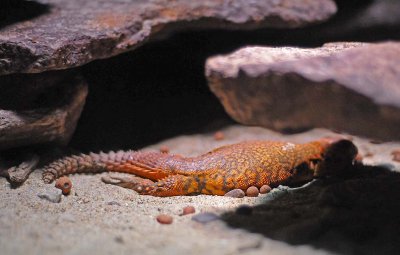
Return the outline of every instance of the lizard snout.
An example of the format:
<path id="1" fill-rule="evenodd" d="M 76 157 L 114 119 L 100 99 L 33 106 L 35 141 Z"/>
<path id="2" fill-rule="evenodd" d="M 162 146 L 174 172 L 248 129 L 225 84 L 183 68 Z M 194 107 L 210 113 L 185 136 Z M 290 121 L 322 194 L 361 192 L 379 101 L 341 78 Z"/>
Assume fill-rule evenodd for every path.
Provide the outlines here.
<path id="1" fill-rule="evenodd" d="M 336 175 L 344 175 L 352 168 L 354 164 L 355 158 L 358 152 L 357 148 L 352 141 L 345 139 L 340 139 L 331 142 L 327 147 L 322 160 L 318 165 L 315 172 L 315 177 L 329 176 Z"/>

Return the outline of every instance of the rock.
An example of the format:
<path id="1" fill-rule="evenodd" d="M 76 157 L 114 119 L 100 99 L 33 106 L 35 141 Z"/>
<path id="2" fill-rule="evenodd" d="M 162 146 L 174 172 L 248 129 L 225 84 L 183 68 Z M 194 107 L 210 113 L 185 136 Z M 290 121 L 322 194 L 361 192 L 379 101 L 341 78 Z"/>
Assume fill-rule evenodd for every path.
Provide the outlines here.
<path id="1" fill-rule="evenodd" d="M 201 223 L 206 223 L 220 219 L 219 218 L 219 216 L 213 213 L 207 212 L 203 213 L 200 213 L 192 217 L 192 220 Z"/>
<path id="2" fill-rule="evenodd" d="M 214 140 L 219 141 L 224 140 L 225 137 L 223 132 L 222 131 L 218 131 L 214 133 Z"/>
<path id="3" fill-rule="evenodd" d="M 263 185 L 260 189 L 260 193 L 262 194 L 266 194 L 270 192 L 271 191 L 271 187 L 268 185 Z"/>
<path id="4" fill-rule="evenodd" d="M 66 145 L 70 139 L 74 131 L 84 105 L 88 91 L 87 83 L 78 75 L 69 74 L 68 72 L 55 72 L 51 74 L 19 75 L 11 75 L 0 77 L 1 90 L 0 97 L 0 150 L 35 144 L 51 143 L 61 145 Z"/>
<path id="5" fill-rule="evenodd" d="M 124 240 L 122 236 L 119 235 L 115 237 L 114 240 L 117 244 L 118 243 L 123 244 L 124 242 Z"/>
<path id="6" fill-rule="evenodd" d="M 231 1 L 227 0 L 219 1 L 188 1 L 184 0 L 170 1 L 166 0 L 124 1 L 113 0 L 107 1 L 94 0 L 90 1 L 82 0 L 37 0 L 37 17 L 27 21 L 16 22 L 0 28 L 0 75 L 15 73 L 34 73 L 43 71 L 76 67 L 97 59 L 107 58 L 133 49 L 149 40 L 162 37 L 173 31 L 195 28 L 251 29 L 264 27 L 277 28 L 294 28 L 325 21 L 336 13 L 336 6 L 333 0 L 273 0 L 265 1 L 261 0 L 249 1 L 245 0 Z M 15 17 L 9 12 L 10 19 Z"/>
<path id="7" fill-rule="evenodd" d="M 182 215 L 186 215 L 195 213 L 196 210 L 195 209 L 193 206 L 187 206 L 183 208 Z"/>
<path id="8" fill-rule="evenodd" d="M 50 202 L 55 203 L 60 203 L 61 201 L 62 194 L 61 190 L 57 189 L 50 189 L 52 190 L 47 190 L 43 192 L 38 194 L 38 197 L 42 199 L 44 199 Z"/>
<path id="9" fill-rule="evenodd" d="M 157 221 L 161 224 L 171 224 L 173 222 L 173 218 L 171 216 L 163 214 L 159 214 L 161 215 L 158 215 L 156 219 L 157 219 Z"/>
<path id="10" fill-rule="evenodd" d="M 21 185 L 28 177 L 31 172 L 35 169 L 39 162 L 39 156 L 35 153 L 19 151 L 19 152 L 16 156 L 15 153 L 11 153 L 11 159 L 15 156 L 19 159 L 17 164 L 15 160 L 10 160 L 9 155 L 4 157 L 0 158 L 0 176 L 6 177 L 14 187 Z M 3 155 L 7 153 L 3 153 Z"/>
<path id="11" fill-rule="evenodd" d="M 206 72 L 210 88 L 219 99 L 230 116 L 240 123 L 268 127 L 279 131 L 292 132 L 317 127 L 324 127 L 379 139 L 384 140 L 400 139 L 400 134 L 395 127 L 400 125 L 400 71 L 397 67 L 400 60 L 400 43 L 391 42 L 373 44 L 351 43 L 335 43 L 327 44 L 320 48 L 308 49 L 285 47 L 246 47 L 226 56 L 218 56 L 207 59 Z"/>
<path id="12" fill-rule="evenodd" d="M 113 205 L 117 206 L 121 206 L 121 204 L 117 201 L 110 201 L 105 204 L 110 205 L 115 206 Z"/>
<path id="13" fill-rule="evenodd" d="M 249 187 L 246 191 L 246 195 L 250 197 L 257 197 L 259 195 L 259 191 L 257 187 L 253 186 Z"/>
<path id="14" fill-rule="evenodd" d="M 159 150 L 161 153 L 165 153 L 168 154 L 170 150 L 168 146 L 164 145 L 160 147 Z"/>
<path id="15" fill-rule="evenodd" d="M 395 150 L 391 152 L 392 158 L 393 161 L 400 162 L 400 150 Z"/>
<path id="16" fill-rule="evenodd" d="M 225 194 L 224 196 L 228 197 L 239 198 L 243 198 L 245 195 L 244 191 L 240 189 L 234 189 L 230 191 Z"/>
<path id="17" fill-rule="evenodd" d="M 61 190 L 63 195 L 69 195 L 72 187 L 72 183 L 70 179 L 66 176 L 63 176 L 58 179 L 57 179 L 55 183 L 55 187 Z"/>

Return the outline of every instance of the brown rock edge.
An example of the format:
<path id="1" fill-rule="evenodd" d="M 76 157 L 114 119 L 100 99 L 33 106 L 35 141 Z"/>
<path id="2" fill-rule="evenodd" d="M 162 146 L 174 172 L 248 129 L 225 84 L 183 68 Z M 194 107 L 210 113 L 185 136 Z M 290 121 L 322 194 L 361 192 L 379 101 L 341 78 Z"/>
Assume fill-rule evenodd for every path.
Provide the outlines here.
<path id="1" fill-rule="evenodd" d="M 5 25 L 0 24 L 0 75 L 15 73 L 35 73 L 50 70 L 71 68 L 79 66 L 96 59 L 107 58 L 114 55 L 131 50 L 157 35 L 164 35 L 172 31 L 193 28 L 251 29 L 264 27 L 279 28 L 294 28 L 325 21 L 336 13 L 336 4 L 331 0 L 258 0 L 254 1 L 240 0 L 235 1 L 223 0 L 194 1 L 180 0 L 173 1 L 165 0 L 131 1 L 69 0 L 36 0 L 35 5 L 38 10 L 37 16 L 31 19 Z"/>
<path id="2" fill-rule="evenodd" d="M 398 67 L 400 63 L 400 43 L 391 42 L 373 44 L 351 43 L 335 43 L 327 44 L 320 48 L 307 49 L 284 47 L 249 47 L 241 49 L 229 55 L 209 58 L 206 64 L 206 74 L 210 88 L 220 100 L 228 114 L 238 122 L 251 125 L 257 125 L 271 128 L 281 131 L 293 131 L 317 127 L 324 127 L 379 139 L 386 140 L 400 139 L 400 133 L 397 128 L 400 124 L 400 71 Z"/>
<path id="3" fill-rule="evenodd" d="M 35 144 L 50 143 L 54 143 L 60 145 L 66 145 L 69 141 L 74 131 L 84 105 L 88 91 L 87 83 L 78 75 L 47 75 L 36 75 L 33 77 L 15 77 L 9 76 L 1 77 L 0 81 L 2 84 L 2 94 L 0 97 L 0 150 Z M 7 94 L 10 99 L 9 103 L 7 99 Z M 26 89 L 21 89 L 22 85 Z M 38 101 L 40 104 L 36 105 Z"/>

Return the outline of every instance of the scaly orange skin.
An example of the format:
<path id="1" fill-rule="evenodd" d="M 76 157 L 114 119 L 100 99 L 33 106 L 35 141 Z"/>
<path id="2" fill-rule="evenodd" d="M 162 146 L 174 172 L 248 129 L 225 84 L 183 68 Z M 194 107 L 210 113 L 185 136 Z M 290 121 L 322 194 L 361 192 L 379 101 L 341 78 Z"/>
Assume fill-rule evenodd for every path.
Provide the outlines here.
<path id="1" fill-rule="evenodd" d="M 200 156 L 187 158 L 175 155 L 154 152 L 126 151 L 94 154 L 66 157 L 52 163 L 46 167 L 43 176 L 44 182 L 50 182 L 62 175 L 81 172 L 100 172 L 105 171 L 130 173 L 150 180 L 137 178 L 129 182 L 120 181 L 117 185 L 133 189 L 141 194 L 157 196 L 171 196 L 193 194 L 203 194 L 222 195 L 233 189 L 240 189 L 245 190 L 252 185 L 259 188 L 263 185 L 278 185 L 290 181 L 299 181 L 303 178 L 312 179 L 315 168 L 315 164 L 321 161 L 324 153 L 329 144 L 325 139 L 304 144 L 296 144 L 284 142 L 260 141 L 250 141 L 221 147 Z"/>

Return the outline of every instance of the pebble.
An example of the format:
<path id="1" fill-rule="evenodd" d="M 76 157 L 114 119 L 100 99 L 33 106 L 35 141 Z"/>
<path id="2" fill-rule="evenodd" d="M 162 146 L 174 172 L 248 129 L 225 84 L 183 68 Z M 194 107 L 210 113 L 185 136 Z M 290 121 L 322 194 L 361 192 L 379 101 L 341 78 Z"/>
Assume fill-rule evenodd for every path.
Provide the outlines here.
<path id="1" fill-rule="evenodd" d="M 187 206 L 183 208 L 182 216 L 183 215 L 191 214 L 195 213 L 195 208 L 192 206 Z"/>
<path id="2" fill-rule="evenodd" d="M 42 199 L 44 199 L 50 202 L 55 203 L 60 203 L 61 201 L 62 194 L 61 190 L 55 189 L 46 191 L 43 192 L 38 194 L 37 196 Z"/>
<path id="3" fill-rule="evenodd" d="M 223 132 L 219 131 L 218 131 L 214 133 L 214 140 L 219 141 L 224 139 L 225 137 Z"/>
<path id="4" fill-rule="evenodd" d="M 121 204 L 119 202 L 115 201 L 111 201 L 107 202 L 107 205 L 112 205 L 121 206 Z"/>
<path id="5" fill-rule="evenodd" d="M 219 216 L 213 213 L 207 212 L 203 213 L 200 213 L 192 217 L 192 220 L 201 223 L 206 223 L 220 219 L 219 218 Z"/>
<path id="6" fill-rule="evenodd" d="M 55 187 L 62 190 L 62 194 L 67 195 L 70 193 L 72 187 L 72 183 L 70 179 L 67 177 L 65 176 L 58 178 L 55 184 Z"/>
<path id="7" fill-rule="evenodd" d="M 159 149 L 161 153 L 169 153 L 170 150 L 168 146 L 164 145 L 159 148 Z"/>
<path id="8" fill-rule="evenodd" d="M 257 197 L 259 195 L 259 191 L 257 187 L 253 186 L 249 187 L 246 191 L 246 195 L 250 197 Z"/>
<path id="9" fill-rule="evenodd" d="M 251 206 L 247 205 L 243 205 L 239 206 L 236 210 L 236 214 L 241 215 L 251 215 L 253 211 L 253 208 Z"/>
<path id="10" fill-rule="evenodd" d="M 171 224 L 173 222 L 173 218 L 170 216 L 165 214 L 161 214 L 159 215 L 158 215 L 156 219 L 157 219 L 157 221 L 161 224 Z"/>
<path id="11" fill-rule="evenodd" d="M 114 239 L 115 242 L 118 243 L 123 244 L 124 242 L 124 240 L 122 236 L 116 236 Z"/>
<path id="12" fill-rule="evenodd" d="M 263 194 L 269 193 L 271 191 L 271 187 L 268 185 L 263 185 L 260 189 L 260 193 Z"/>
<path id="13" fill-rule="evenodd" d="M 228 197 L 239 198 L 243 198 L 245 195 L 244 191 L 240 189 L 234 189 L 230 191 L 225 194 L 224 196 Z"/>
<path id="14" fill-rule="evenodd" d="M 392 160 L 395 161 L 400 162 L 400 150 L 395 150 L 391 152 L 392 157 L 393 156 Z"/>

